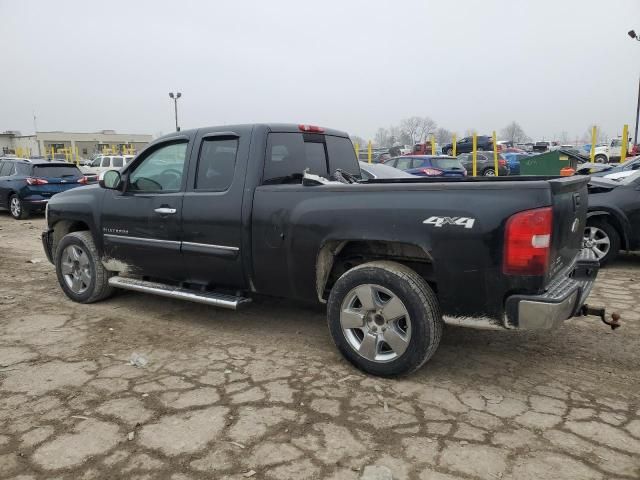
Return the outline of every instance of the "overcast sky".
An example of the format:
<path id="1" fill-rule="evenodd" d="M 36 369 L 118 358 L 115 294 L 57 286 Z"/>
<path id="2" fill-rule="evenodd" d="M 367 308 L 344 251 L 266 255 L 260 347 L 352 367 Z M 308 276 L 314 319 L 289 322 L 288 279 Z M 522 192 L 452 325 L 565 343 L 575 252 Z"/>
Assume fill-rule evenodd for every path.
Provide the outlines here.
<path id="1" fill-rule="evenodd" d="M 275 122 L 312 123 L 341 129 L 371 139 L 378 127 L 394 124 L 411 115 L 430 116 L 441 126 L 462 133 L 472 127 L 483 133 L 501 129 L 512 120 L 518 121 L 533 139 L 551 138 L 565 131 L 573 138 L 584 134 L 589 124 L 598 123 L 608 135 L 620 134 L 624 122 L 633 130 L 640 69 L 640 43 L 626 36 L 630 28 L 640 32 L 640 0 L 476 0 L 262 1 L 62 1 L 0 0 L 0 130 L 34 131 L 32 112 L 36 112 L 38 130 L 93 131 L 112 128 L 120 132 L 159 134 L 173 131 L 173 106 L 167 92 L 178 89 L 183 95 L 178 104 L 182 128 L 232 123 Z"/>

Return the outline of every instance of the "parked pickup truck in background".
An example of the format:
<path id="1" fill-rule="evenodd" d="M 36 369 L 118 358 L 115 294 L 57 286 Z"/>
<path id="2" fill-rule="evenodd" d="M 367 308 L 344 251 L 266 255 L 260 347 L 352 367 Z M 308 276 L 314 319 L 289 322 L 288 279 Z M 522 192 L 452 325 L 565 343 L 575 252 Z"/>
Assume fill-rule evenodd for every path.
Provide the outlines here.
<path id="1" fill-rule="evenodd" d="M 231 308 L 246 304 L 254 293 L 327 304 L 328 328 L 337 347 L 352 364 L 372 374 L 390 376 L 411 372 L 426 362 L 436 351 L 445 323 L 480 328 L 537 330 L 553 328 L 580 312 L 597 274 L 598 262 L 579 256 L 586 219 L 588 177 L 457 179 L 406 178 L 360 180 L 360 168 L 347 133 L 305 125 L 259 124 L 205 128 L 174 133 L 157 140 L 120 171 L 107 171 L 99 183 L 57 195 L 49 202 L 43 244 L 65 294 L 76 302 L 89 303 L 108 298 L 116 287 Z"/>

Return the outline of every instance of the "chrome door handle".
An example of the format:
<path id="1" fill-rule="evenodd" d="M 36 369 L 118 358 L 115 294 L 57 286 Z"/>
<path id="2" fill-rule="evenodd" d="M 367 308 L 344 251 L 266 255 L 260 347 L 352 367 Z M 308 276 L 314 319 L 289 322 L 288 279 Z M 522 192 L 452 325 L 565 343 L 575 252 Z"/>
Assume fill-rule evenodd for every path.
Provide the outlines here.
<path id="1" fill-rule="evenodd" d="M 174 208 L 161 207 L 159 208 L 154 209 L 154 212 L 163 215 L 175 214 L 177 210 Z"/>

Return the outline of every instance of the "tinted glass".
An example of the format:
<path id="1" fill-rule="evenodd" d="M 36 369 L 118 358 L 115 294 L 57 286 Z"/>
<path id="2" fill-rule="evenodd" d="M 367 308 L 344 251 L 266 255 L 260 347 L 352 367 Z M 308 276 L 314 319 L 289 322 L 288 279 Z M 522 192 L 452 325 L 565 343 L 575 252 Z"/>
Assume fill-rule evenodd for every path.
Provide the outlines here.
<path id="1" fill-rule="evenodd" d="M 12 162 L 4 161 L 5 162 L 0 162 L 0 177 L 2 177 L 7 176 L 9 171 L 11 167 Z"/>
<path id="2" fill-rule="evenodd" d="M 303 134 L 295 133 L 270 133 L 268 137 L 267 153 L 265 161 L 263 184 L 300 183 L 304 170 L 308 168 L 310 173 L 323 176 L 327 175 L 326 161 L 323 143 L 304 142 Z"/>
<path id="3" fill-rule="evenodd" d="M 31 170 L 30 165 L 26 164 L 25 164 L 20 163 L 16 164 L 16 174 L 19 175 L 29 175 Z"/>
<path id="4" fill-rule="evenodd" d="M 409 157 L 398 158 L 396 165 L 395 165 L 398 169 L 402 170 L 406 170 L 412 168 L 412 165 L 413 159 Z"/>
<path id="5" fill-rule="evenodd" d="M 456 159 L 450 158 L 432 158 L 431 161 L 433 166 L 442 169 L 461 169 L 462 167 L 460 161 Z"/>
<path id="6" fill-rule="evenodd" d="M 34 165 L 33 170 L 33 175 L 37 177 L 62 178 L 63 177 L 78 177 L 82 176 L 81 172 L 76 166 L 70 165 Z"/>
<path id="7" fill-rule="evenodd" d="M 325 141 L 327 144 L 327 151 L 329 154 L 329 172 L 333 173 L 339 168 L 353 175 L 360 176 L 360 168 L 356 159 L 355 151 L 353 149 L 353 145 L 348 138 L 340 137 L 335 137 L 332 135 L 325 135 Z"/>
<path id="8" fill-rule="evenodd" d="M 102 159 L 101 166 L 102 167 L 109 167 L 110 165 L 110 157 L 105 157 Z"/>
<path id="9" fill-rule="evenodd" d="M 120 167 L 124 166 L 124 161 L 123 157 L 113 157 L 113 161 L 112 166 L 117 168 Z"/>
<path id="10" fill-rule="evenodd" d="M 186 154 L 187 143 L 176 143 L 161 147 L 148 155 L 135 169 L 131 175 L 129 186 L 130 190 L 135 191 L 157 192 L 174 191 L 179 191 L 182 184 L 182 179 Z"/>
<path id="11" fill-rule="evenodd" d="M 219 139 L 206 139 L 202 141 L 199 157 L 197 171 L 195 189 L 201 190 L 223 191 L 229 188 L 232 182 L 234 173 L 238 146 L 238 139 Z"/>
<path id="12" fill-rule="evenodd" d="M 101 158 L 103 157 L 97 157 L 96 160 L 95 158 L 91 164 L 92 167 L 99 167 L 101 163 Z"/>

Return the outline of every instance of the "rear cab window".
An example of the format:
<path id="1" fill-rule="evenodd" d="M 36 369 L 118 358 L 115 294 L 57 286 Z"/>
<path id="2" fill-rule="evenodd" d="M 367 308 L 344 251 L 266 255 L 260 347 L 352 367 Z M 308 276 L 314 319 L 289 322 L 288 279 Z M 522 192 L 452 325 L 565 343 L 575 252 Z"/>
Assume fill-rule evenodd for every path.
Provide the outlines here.
<path id="1" fill-rule="evenodd" d="M 301 183 L 305 170 L 312 174 L 328 178 L 338 169 L 359 177 L 360 171 L 353 145 L 349 138 L 313 133 L 279 133 L 273 132 L 268 135 L 267 148 L 263 177 L 263 184 L 274 184 Z"/>

